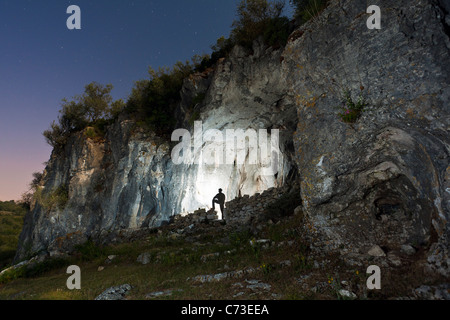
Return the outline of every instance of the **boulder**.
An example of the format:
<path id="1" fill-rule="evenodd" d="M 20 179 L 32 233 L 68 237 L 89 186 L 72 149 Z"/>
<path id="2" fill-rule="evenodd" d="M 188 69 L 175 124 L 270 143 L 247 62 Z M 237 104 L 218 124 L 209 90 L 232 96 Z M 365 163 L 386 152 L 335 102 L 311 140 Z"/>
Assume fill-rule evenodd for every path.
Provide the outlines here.
<path id="1" fill-rule="evenodd" d="M 132 288 L 132 286 L 128 284 L 124 284 L 124 285 L 113 287 L 107 289 L 94 299 L 97 300 L 125 300 L 125 297 L 129 292 Z"/>
<path id="2" fill-rule="evenodd" d="M 388 248 L 397 248 L 406 243 L 416 243 L 418 248 L 431 248 L 429 262 L 438 273 L 449 275 L 444 267 L 448 259 L 450 215 L 450 172 L 448 165 L 450 142 L 448 131 L 450 124 L 448 102 L 450 98 L 450 69 L 445 67 L 450 65 L 448 26 L 444 25 L 445 10 L 441 8 L 438 1 L 400 1 L 388 0 L 383 2 L 383 28 L 374 32 L 367 28 L 366 2 L 349 1 L 331 2 L 319 17 L 308 22 L 297 30 L 298 37 L 291 38 L 283 54 L 283 67 L 287 84 L 296 102 L 298 114 L 297 130 L 294 134 L 295 161 L 298 168 L 306 224 L 305 235 L 311 242 L 313 251 L 322 254 L 346 248 L 355 252 L 362 252 L 376 243 Z M 346 122 L 340 114 L 340 107 L 348 105 L 343 91 L 347 89 L 354 104 L 362 95 L 368 105 L 354 122 Z"/>
<path id="3" fill-rule="evenodd" d="M 386 256 L 386 255 L 382 248 L 377 245 L 375 245 L 368 250 L 367 254 L 374 257 L 382 257 Z"/>

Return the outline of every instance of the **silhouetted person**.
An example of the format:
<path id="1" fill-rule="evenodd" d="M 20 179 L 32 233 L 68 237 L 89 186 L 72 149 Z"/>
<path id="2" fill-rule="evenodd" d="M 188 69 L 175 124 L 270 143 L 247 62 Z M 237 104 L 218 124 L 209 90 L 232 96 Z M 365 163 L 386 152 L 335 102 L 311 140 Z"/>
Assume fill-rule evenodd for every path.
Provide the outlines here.
<path id="1" fill-rule="evenodd" d="M 224 209 L 225 197 L 226 199 L 225 194 L 222 193 L 222 189 L 219 189 L 219 193 L 213 198 L 212 205 L 213 210 L 215 210 L 215 205 L 216 203 L 219 204 L 222 216 L 222 220 L 223 219 Z"/>

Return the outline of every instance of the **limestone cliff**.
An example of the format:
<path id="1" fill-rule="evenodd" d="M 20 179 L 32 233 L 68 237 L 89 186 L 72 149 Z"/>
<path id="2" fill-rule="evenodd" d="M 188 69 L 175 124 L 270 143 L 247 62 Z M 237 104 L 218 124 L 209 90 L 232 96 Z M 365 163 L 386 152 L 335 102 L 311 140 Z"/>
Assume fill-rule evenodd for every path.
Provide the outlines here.
<path id="1" fill-rule="evenodd" d="M 228 201 L 244 193 L 250 195 L 284 184 L 293 177 L 300 183 L 306 221 L 305 236 L 312 240 L 313 249 L 324 253 L 338 252 L 342 255 L 362 254 L 375 245 L 392 252 L 406 244 L 427 250 L 430 267 L 448 276 L 449 272 L 448 256 L 450 181 L 449 156 L 450 40 L 448 8 L 442 2 L 429 0 L 399 1 L 386 0 L 380 5 L 382 12 L 382 30 L 369 30 L 366 26 L 366 1 L 333 1 L 321 15 L 294 31 L 285 48 L 276 50 L 256 42 L 251 55 L 236 46 L 229 58 L 221 60 L 213 70 L 186 79 L 177 113 L 180 127 L 188 128 L 196 137 L 189 108 L 195 96 L 204 95 L 204 100 L 195 107 L 204 130 L 249 129 L 280 129 L 280 139 L 276 174 L 264 175 L 264 163 L 218 165 L 174 164 L 170 154 L 174 145 L 136 129 L 133 123 L 122 119 L 110 128 L 104 141 L 91 141 L 80 134 L 73 137 L 62 154 L 53 154 L 46 169 L 43 185 L 48 191 L 60 186 L 68 186 L 69 199 L 63 209 L 46 210 L 38 203 L 27 216 L 16 260 L 41 251 L 53 253 L 68 251 L 75 245 L 89 239 L 104 239 L 112 232 L 160 225 L 174 215 L 207 206 L 219 187 L 224 188 Z M 361 92 L 369 105 L 355 123 L 345 123 L 338 114 L 344 88 L 356 99 Z"/>
<path id="2" fill-rule="evenodd" d="M 281 50 L 273 50 L 255 41 L 254 52 L 249 56 L 241 47 L 236 47 L 228 59 L 219 61 L 215 69 L 201 74 L 195 74 L 185 80 L 177 113 L 180 128 L 190 129 L 192 148 L 199 140 L 203 150 L 215 143 L 206 139 L 205 134 L 211 129 L 219 130 L 226 142 L 226 129 L 252 130 L 256 134 L 261 129 L 266 131 L 267 150 L 259 150 L 263 142 L 258 136 L 257 162 L 237 161 L 238 149 L 235 155 L 235 161 L 225 161 L 225 151 L 223 160 L 210 165 L 198 160 L 200 154 L 193 150 L 194 164 L 175 163 L 171 152 L 177 142 L 171 143 L 140 129 L 131 121 L 120 119 L 108 129 L 106 137 L 103 141 L 89 139 L 82 133 L 73 136 L 62 153 L 54 152 L 46 168 L 43 180 L 43 189 L 51 192 L 62 186 L 68 188 L 68 201 L 63 208 L 46 208 L 37 202 L 34 208 L 26 218 L 17 255 L 17 260 L 40 251 L 53 255 L 68 252 L 77 244 L 87 240 L 102 241 L 112 233 L 142 228 L 157 227 L 175 215 L 194 211 L 199 208 L 210 208 L 212 199 L 221 187 L 229 201 L 240 195 L 250 195 L 281 185 L 296 172 L 293 162 L 292 134 L 295 128 L 296 111 L 295 106 L 284 101 L 286 87 L 281 67 Z M 206 98 L 195 107 L 200 115 L 195 127 L 189 113 L 193 99 L 201 94 Z M 272 129 L 279 129 L 277 148 L 272 148 Z M 248 159 L 253 151 L 244 147 L 244 159 Z M 273 172 L 266 173 L 271 167 Z"/>

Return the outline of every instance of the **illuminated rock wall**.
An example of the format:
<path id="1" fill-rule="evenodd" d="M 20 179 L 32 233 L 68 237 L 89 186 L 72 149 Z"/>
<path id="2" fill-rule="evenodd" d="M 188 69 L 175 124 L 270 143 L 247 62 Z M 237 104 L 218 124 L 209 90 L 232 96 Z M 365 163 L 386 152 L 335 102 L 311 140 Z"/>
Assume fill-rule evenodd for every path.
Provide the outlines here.
<path id="1" fill-rule="evenodd" d="M 282 186 L 297 171 L 293 165 L 292 133 L 295 127 L 296 113 L 295 105 L 285 98 L 286 88 L 281 71 L 281 50 L 275 51 L 255 42 L 254 54 L 249 55 L 237 46 L 228 59 L 220 61 L 215 70 L 205 75 L 194 75 L 185 81 L 177 114 L 180 129 L 185 129 L 191 137 L 192 156 L 185 159 L 187 163 L 175 164 L 171 152 L 178 142 L 164 141 L 160 138 L 136 128 L 133 122 L 122 119 L 109 128 L 105 141 L 100 142 L 87 139 L 82 132 L 73 136 L 62 153 L 54 152 L 45 171 L 42 187 L 48 192 L 62 186 L 68 189 L 68 201 L 63 208 L 47 208 L 37 203 L 27 216 L 21 238 L 17 259 L 42 251 L 54 255 L 70 251 L 78 243 L 91 239 L 100 241 L 113 232 L 158 226 L 174 215 L 191 212 L 200 208 L 210 208 L 213 198 L 222 187 L 228 201 L 242 195 L 252 195 L 274 187 Z M 236 155 L 230 158 L 228 153 L 231 139 L 226 134 L 230 129 L 256 133 L 257 140 L 245 143 L 241 161 L 237 156 L 240 151 L 237 144 L 231 153 Z M 208 140 L 208 133 L 211 129 L 222 136 L 223 157 L 210 162 L 203 163 L 216 143 Z M 194 98 L 201 93 L 206 98 L 196 106 L 199 116 L 196 131 L 187 111 Z M 276 145 L 272 146 L 272 129 L 276 129 Z M 260 129 L 267 134 L 265 144 L 259 135 Z"/>

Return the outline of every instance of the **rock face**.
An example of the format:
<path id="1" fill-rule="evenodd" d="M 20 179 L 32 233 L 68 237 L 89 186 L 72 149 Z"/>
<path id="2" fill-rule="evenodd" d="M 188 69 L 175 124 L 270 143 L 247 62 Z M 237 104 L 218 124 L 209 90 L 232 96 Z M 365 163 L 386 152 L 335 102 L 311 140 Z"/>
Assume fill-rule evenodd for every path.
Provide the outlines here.
<path id="1" fill-rule="evenodd" d="M 171 153 L 173 145 L 141 132 L 130 121 L 120 120 L 110 128 L 105 141 L 95 142 L 80 135 L 74 136 L 62 154 L 53 154 L 46 169 L 43 184 L 46 190 L 67 185 L 70 199 L 63 209 L 46 210 L 39 204 L 27 215 L 16 261 L 41 250 L 55 253 L 67 251 L 88 238 L 100 239 L 112 232 L 160 225 L 172 216 L 209 206 L 219 187 L 223 188 L 228 201 L 243 195 L 251 195 L 282 186 L 291 178 L 299 183 L 306 223 L 305 236 L 312 240 L 312 249 L 325 253 L 338 251 L 342 254 L 366 253 L 376 245 L 389 257 L 389 251 L 407 247 L 411 250 L 427 249 L 430 268 L 449 276 L 450 167 L 449 162 L 450 39 L 449 8 L 443 1 L 429 0 L 400 1 L 386 0 L 382 6 L 382 29 L 370 31 L 365 24 L 369 16 L 365 1 L 334 1 L 321 15 L 294 31 L 284 50 L 275 50 L 255 41 L 253 54 L 249 55 L 240 47 L 235 47 L 230 57 L 219 62 L 215 69 L 186 79 L 177 113 L 180 127 L 188 128 L 191 137 L 204 140 L 199 145 L 213 148 L 216 142 L 201 135 L 200 130 L 221 135 L 227 129 L 280 129 L 275 175 L 265 174 L 266 161 L 261 156 L 254 165 L 236 163 L 228 164 L 175 164 Z M 369 105 L 355 123 L 345 123 L 338 115 L 344 89 L 348 89 L 355 102 L 361 92 Z M 201 95 L 205 99 L 194 107 L 201 125 L 193 126 L 189 105 Z M 251 157 L 247 149 L 245 158 Z"/>
<path id="2" fill-rule="evenodd" d="M 342 253 L 365 252 L 375 245 L 391 250 L 406 245 L 429 247 L 439 253 L 441 263 L 435 265 L 436 270 L 449 276 L 448 236 L 449 206 L 449 140 L 450 56 L 449 25 L 445 23 L 448 13 L 437 1 L 384 1 L 382 7 L 382 30 L 368 30 L 367 25 L 366 3 L 362 1 L 340 1 L 332 4 L 316 19 L 294 33 L 284 53 L 284 70 L 290 91 L 298 106 L 298 124 L 294 139 L 304 210 L 310 225 L 310 235 L 316 248 L 328 252 L 341 249 Z M 355 102 L 361 91 L 369 105 L 358 121 L 352 124 L 344 123 L 338 115 L 343 89 L 349 89 Z"/>
<path id="3" fill-rule="evenodd" d="M 139 130 L 133 122 L 122 119 L 109 128 L 104 141 L 87 139 L 82 133 L 73 136 L 63 151 L 58 153 L 54 151 L 44 173 L 43 186 L 44 192 L 55 190 L 63 186 L 68 190 L 68 201 L 63 208 L 46 208 L 38 202 L 26 218 L 16 258 L 17 261 L 41 251 L 54 255 L 71 251 L 75 245 L 90 239 L 97 241 L 107 239 L 112 233 L 150 227 L 158 227 L 175 215 L 209 207 L 219 188 L 223 189 L 228 202 L 239 195 L 252 195 L 270 188 L 282 186 L 296 171 L 293 165 L 292 133 L 295 128 L 296 110 L 294 104 L 287 104 L 283 99 L 286 89 L 281 70 L 281 50 L 275 51 L 256 42 L 253 55 L 247 55 L 241 47 L 236 47 L 229 58 L 218 63 L 216 70 L 194 75 L 185 80 L 177 113 L 180 129 L 187 129 L 191 137 L 193 163 L 175 163 L 172 148 L 177 145 L 178 137 L 171 143 Z M 229 149 L 224 150 L 222 159 L 205 164 L 196 148 L 198 142 L 205 158 L 215 145 L 215 140 L 208 140 L 208 131 L 212 129 L 223 136 L 224 144 L 233 140 L 234 157 L 228 158 Z M 257 152 L 234 143 L 234 136 L 228 137 L 228 128 L 257 134 Z M 205 100 L 195 106 L 201 117 L 194 125 L 188 112 L 193 99 L 203 94 Z M 259 129 L 265 130 L 265 144 L 259 135 Z M 255 162 L 246 161 L 254 154 L 258 155 Z M 272 133 L 271 129 L 279 129 L 278 134 Z M 244 161 L 238 160 L 241 150 Z"/>

